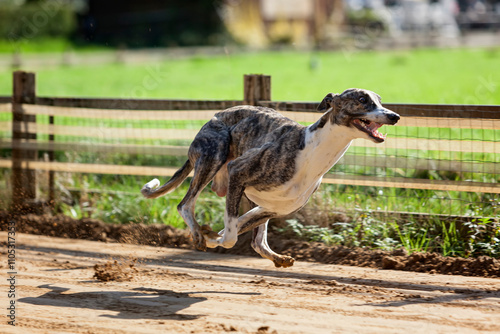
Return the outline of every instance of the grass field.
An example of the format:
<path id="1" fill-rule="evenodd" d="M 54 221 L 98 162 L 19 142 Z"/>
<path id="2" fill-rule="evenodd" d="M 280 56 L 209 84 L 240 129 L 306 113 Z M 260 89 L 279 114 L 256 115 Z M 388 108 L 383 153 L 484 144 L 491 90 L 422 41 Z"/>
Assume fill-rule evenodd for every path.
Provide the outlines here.
<path id="1" fill-rule="evenodd" d="M 93 52 L 97 51 L 110 50 L 110 48 L 101 46 L 83 45 L 78 45 L 62 37 L 57 38 L 55 37 L 38 37 L 38 38 L 14 42 L 0 38 L 0 55 L 4 55 L 8 56 L 15 52 L 19 52 L 23 54 L 32 54 L 55 53 L 61 53 L 73 50 L 80 52 Z"/>
<path id="2" fill-rule="evenodd" d="M 272 96 L 273 100 L 319 101 L 329 92 L 340 92 L 347 88 L 358 87 L 372 90 L 380 94 L 385 102 L 467 104 L 500 104 L 500 72 L 495 70 L 500 67 L 500 49 L 458 50 L 427 50 L 388 52 L 322 52 L 318 53 L 296 52 L 269 52 L 203 57 L 198 56 L 180 60 L 171 60 L 155 64 L 137 65 L 112 64 L 95 66 L 36 69 L 38 94 L 45 96 L 73 96 L 139 98 L 210 99 L 241 99 L 243 92 L 243 74 L 267 74 L 272 76 Z M 0 95 L 9 95 L 11 91 L 11 71 L 3 69 L 0 73 Z"/>
<path id="3" fill-rule="evenodd" d="M 272 52 L 189 58 L 144 65 L 113 64 L 96 66 L 37 69 L 37 95 L 45 96 L 198 99 L 241 99 L 243 94 L 243 74 L 260 73 L 272 75 L 272 100 L 320 101 L 327 92 L 340 92 L 349 87 L 360 87 L 373 90 L 381 95 L 386 103 L 500 104 L 500 73 L 496 70 L 500 64 L 500 49 L 482 50 L 423 50 L 392 52 L 338 52 L 328 53 Z M 311 201 L 311 209 L 315 214 L 309 219 L 324 226 L 303 227 L 298 221 L 289 222 L 291 231 L 309 240 L 319 240 L 329 243 L 371 247 L 387 249 L 403 246 L 410 250 L 438 250 L 451 255 L 485 254 L 498 255 L 500 247 L 496 241 L 500 236 L 500 228 L 491 230 L 481 218 L 474 219 L 474 238 L 461 239 L 452 233 L 454 229 L 434 218 L 423 224 L 410 221 L 382 220 L 372 213 L 379 211 L 400 211 L 436 214 L 499 217 L 500 201 L 496 195 L 386 188 L 324 185 Z M 66 213 L 76 217 L 89 216 L 115 223 L 126 222 L 164 223 L 179 227 L 185 226 L 175 209 L 187 188 L 186 184 L 166 198 L 147 200 L 138 195 L 138 189 L 151 178 L 145 177 L 106 175 L 68 175 L 61 173 L 57 181 L 62 188 L 84 190 L 67 200 L 73 204 L 60 206 Z M 500 139 L 500 130 L 485 130 L 391 127 L 385 130 L 390 137 L 431 138 L 457 140 L 481 140 L 496 141 Z M 84 154 L 77 152 L 59 152 L 58 161 L 90 162 L 168 166 L 181 165 L 186 157 L 146 157 L 115 155 Z M 193 121 L 143 123 L 104 118 L 91 124 L 88 119 L 58 117 L 55 124 L 87 126 L 149 128 L 199 128 L 203 122 Z M 360 168 L 338 165 L 335 171 L 381 176 L 394 172 L 396 176 L 440 179 L 448 177 L 480 181 L 489 175 L 441 175 L 431 171 L 422 177 L 422 171 L 397 169 L 389 171 L 384 168 Z M 432 160 L 464 160 L 499 163 L 499 154 L 458 153 L 404 150 L 405 152 L 385 152 L 392 155 Z M 201 197 L 197 206 L 197 218 L 217 229 L 222 228 L 224 201 L 207 190 Z M 11 71 L 0 71 L 0 95 L 11 95 Z M 330 223 L 332 213 L 345 212 L 347 207 L 353 223 Z M 377 149 L 351 148 L 349 152 L 360 156 L 377 154 Z M 68 136 L 57 140 L 79 141 L 91 139 Z M 158 140 L 136 144 L 162 144 Z M 10 114 L 3 114 L 1 121 L 10 119 Z M 42 124 L 48 121 L 41 116 L 38 120 Z M 71 197 L 72 193 L 60 194 Z"/>

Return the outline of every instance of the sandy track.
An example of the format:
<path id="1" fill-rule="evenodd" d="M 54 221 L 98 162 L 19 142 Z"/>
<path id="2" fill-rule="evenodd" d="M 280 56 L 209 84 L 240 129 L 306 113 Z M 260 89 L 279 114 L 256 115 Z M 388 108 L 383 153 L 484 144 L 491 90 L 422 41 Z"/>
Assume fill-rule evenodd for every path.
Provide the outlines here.
<path id="1" fill-rule="evenodd" d="M 5 333 L 301 333 L 454 333 L 500 332 L 500 279 L 439 275 L 300 262 L 288 269 L 275 269 L 269 261 L 256 258 L 164 248 L 57 238 L 24 234 L 17 234 L 17 293 L 16 328 L 6 325 L 7 320 L 2 320 L 0 332 Z M 2 248 L 2 293 L 0 297 L 0 306 L 3 311 L 8 304 L 6 279 L 7 275 L 5 244 Z M 94 278 L 95 264 L 106 265 L 100 268 L 122 278 L 104 283 Z M 7 234 L 0 231 L 0 241 L 7 240 Z"/>

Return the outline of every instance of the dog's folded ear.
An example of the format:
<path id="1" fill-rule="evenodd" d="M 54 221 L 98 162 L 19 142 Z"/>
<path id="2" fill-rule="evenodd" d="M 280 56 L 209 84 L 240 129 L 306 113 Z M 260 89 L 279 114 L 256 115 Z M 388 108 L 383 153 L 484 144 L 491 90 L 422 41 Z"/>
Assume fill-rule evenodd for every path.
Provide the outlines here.
<path id="1" fill-rule="evenodd" d="M 334 107 L 334 104 L 337 97 L 338 99 L 338 94 L 328 93 L 322 101 L 317 108 L 317 111 L 320 112 L 324 112 L 330 108 L 330 107 Z"/>

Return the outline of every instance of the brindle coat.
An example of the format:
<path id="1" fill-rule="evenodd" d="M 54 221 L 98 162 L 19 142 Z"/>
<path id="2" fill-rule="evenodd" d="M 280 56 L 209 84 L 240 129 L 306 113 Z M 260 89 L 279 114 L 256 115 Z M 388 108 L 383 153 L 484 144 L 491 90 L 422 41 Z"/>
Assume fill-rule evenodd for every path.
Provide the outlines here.
<path id="1" fill-rule="evenodd" d="M 194 175 L 187 193 L 177 208 L 190 228 L 196 248 L 204 250 L 208 247 L 222 246 L 228 248 L 235 244 L 238 235 L 250 230 L 254 230 L 252 246 L 258 253 L 274 262 L 276 266 L 287 267 L 293 265 L 293 258 L 277 254 L 270 249 L 267 243 L 267 224 L 269 219 L 289 214 L 301 208 L 319 185 L 323 176 L 341 157 L 355 138 L 364 138 L 379 142 L 384 141 L 384 136 L 376 131 L 382 124 L 395 124 L 399 119 L 399 115 L 383 107 L 377 94 L 362 89 L 349 89 L 340 94 L 328 94 L 318 106 L 318 111 L 325 112 L 316 123 L 307 128 L 269 108 L 250 106 L 238 106 L 220 112 L 204 125 L 195 138 L 188 151 L 188 160 L 167 183 L 160 187 L 157 179 L 146 184 L 141 191 L 146 198 L 155 198 L 168 193 L 178 187 L 194 167 Z M 195 219 L 194 208 L 197 197 L 211 180 L 213 190 L 220 196 L 226 196 L 225 228 L 217 234 L 206 225 L 200 227 Z M 239 203 L 244 194 L 254 204 L 254 208 L 238 218 Z"/>

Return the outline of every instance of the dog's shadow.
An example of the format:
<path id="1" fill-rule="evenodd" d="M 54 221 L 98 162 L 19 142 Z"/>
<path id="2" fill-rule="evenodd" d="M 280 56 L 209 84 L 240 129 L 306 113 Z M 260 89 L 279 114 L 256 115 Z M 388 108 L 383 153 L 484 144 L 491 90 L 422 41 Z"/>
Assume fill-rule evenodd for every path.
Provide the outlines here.
<path id="1" fill-rule="evenodd" d="M 205 297 L 193 297 L 188 293 L 180 293 L 169 290 L 162 290 L 146 288 L 136 288 L 131 291 L 103 291 L 81 292 L 70 293 L 70 289 L 47 284 L 37 287 L 51 290 L 38 297 L 27 297 L 19 299 L 19 302 L 24 303 L 42 306 L 47 306 L 98 310 L 105 311 L 99 316 L 120 319 L 161 319 L 184 320 L 194 320 L 204 315 L 179 314 L 179 312 L 188 308 L 193 304 L 207 300 Z M 111 315 L 109 311 L 117 313 Z"/>

